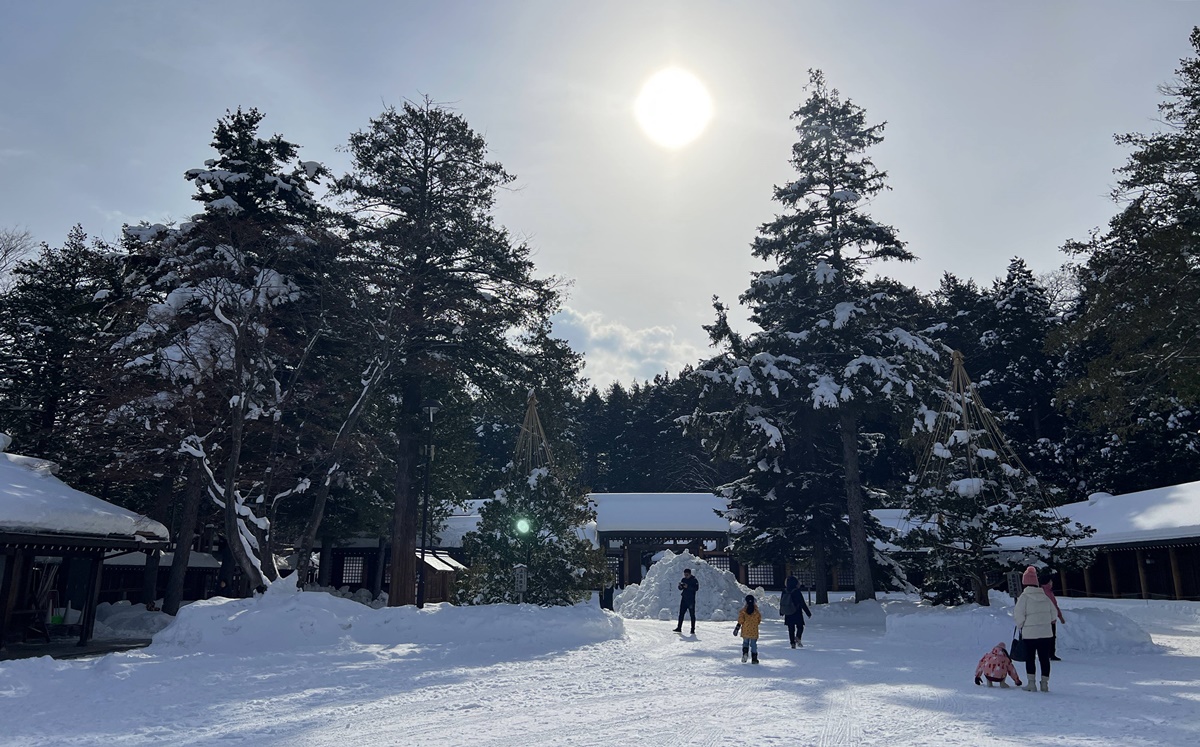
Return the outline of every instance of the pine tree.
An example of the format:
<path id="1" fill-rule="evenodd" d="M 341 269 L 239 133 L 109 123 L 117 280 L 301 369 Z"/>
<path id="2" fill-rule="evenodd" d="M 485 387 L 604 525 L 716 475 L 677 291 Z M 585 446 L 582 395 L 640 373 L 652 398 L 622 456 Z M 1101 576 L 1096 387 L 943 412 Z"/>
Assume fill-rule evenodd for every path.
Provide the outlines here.
<path id="1" fill-rule="evenodd" d="M 1056 340 L 1063 349 L 1070 377 L 1059 396 L 1072 421 L 1088 432 L 1091 452 L 1086 458 L 1110 476 L 1094 486 L 1110 490 L 1147 488 L 1195 479 L 1200 470 L 1200 374 L 1195 364 L 1200 355 L 1200 264 L 1196 238 L 1200 230 L 1200 34 L 1200 26 L 1189 37 L 1196 55 L 1181 60 L 1176 82 L 1162 88 L 1167 98 L 1158 107 L 1165 129 L 1153 134 L 1130 134 L 1117 137 L 1117 143 L 1133 148 L 1127 164 L 1118 170 L 1119 181 L 1112 197 L 1125 205 L 1104 233 L 1067 247 L 1084 261 L 1079 271 L 1080 297 L 1071 319 Z"/>
<path id="2" fill-rule="evenodd" d="M 306 490 L 310 479 L 279 470 L 280 464 L 261 462 L 250 471 L 254 425 L 279 422 L 290 390 L 288 373 L 301 363 L 320 330 L 307 325 L 295 305 L 309 297 L 316 264 L 323 248 L 315 236 L 323 216 L 310 188 L 326 170 L 316 162 L 298 162 L 298 147 L 277 135 L 265 140 L 258 136 L 262 113 L 238 110 L 223 117 L 214 129 L 212 146 L 219 156 L 184 174 L 198 188 L 193 198 L 204 206 L 203 212 L 178 228 L 145 225 L 127 228 L 127 245 L 151 267 L 133 301 L 143 311 L 141 325 L 113 347 L 127 357 L 122 369 L 141 379 L 143 386 L 133 388 L 125 410 L 183 408 L 190 431 L 180 447 L 199 462 L 212 499 L 223 508 L 225 535 L 233 556 L 252 587 L 276 578 L 269 540 L 270 521 L 251 506 Z"/>
<path id="3" fill-rule="evenodd" d="M 969 600 L 988 606 L 988 574 L 1053 560 L 1055 567 L 1077 568 L 1087 556 L 1073 546 L 1076 541 L 1089 535 L 1091 531 L 1058 515 L 1045 492 L 1006 440 L 999 424 L 980 398 L 963 367 L 962 356 L 956 353 L 949 387 L 928 439 L 930 444 L 917 474 L 912 476 L 907 494 L 911 530 L 902 540 L 904 546 L 921 554 L 920 567 L 925 576 L 924 592 L 937 604 L 956 604 Z"/>
<path id="4" fill-rule="evenodd" d="M 544 606 L 576 604 L 604 585 L 607 572 L 604 554 L 582 535 L 583 528 L 596 517 L 581 487 L 555 463 L 537 414 L 537 402 L 531 391 L 516 455 L 505 471 L 503 483 L 481 507 L 479 528 L 464 535 L 463 546 L 471 561 L 469 570 L 460 578 L 459 601 L 468 604 L 514 603 L 521 597 L 526 602 Z M 529 581 L 526 591 L 519 594 L 514 583 L 514 566 L 525 565 Z"/>
<path id="5" fill-rule="evenodd" d="M 810 73 L 810 98 L 793 114 L 799 139 L 793 148 L 791 162 L 799 177 L 775 190 L 775 199 L 786 211 L 762 227 L 751 251 L 776 267 L 757 274 L 741 298 L 761 332 L 743 338 L 733 333 L 719 304 L 717 322 L 708 329 L 714 344 L 726 350 L 698 371 L 714 401 L 724 402 L 717 389 L 733 395 L 731 406 L 714 409 L 702 402 L 691 422 L 718 451 L 722 433 L 753 437 L 753 445 L 733 449 L 744 470 L 777 474 L 779 484 L 815 485 L 819 483 L 784 474 L 785 465 L 772 451 L 805 452 L 800 442 L 832 429 L 840 439 L 840 468 L 858 601 L 875 597 L 860 460 L 860 423 L 880 412 L 915 407 L 938 353 L 927 338 L 913 330 L 913 294 L 886 280 L 865 281 L 866 268 L 880 259 L 913 260 L 892 227 L 874 221 L 862 206 L 885 188 L 886 174 L 878 170 L 864 151 L 881 141 L 883 124 L 867 126 L 864 111 L 827 86 L 821 72 Z M 760 532 L 766 530 L 747 509 L 751 503 L 733 494 L 733 514 Z M 817 487 L 808 505 L 818 505 Z M 803 414 L 818 410 L 816 418 Z"/>
<path id="6" fill-rule="evenodd" d="M 335 191 L 351 217 L 352 237 L 349 259 L 363 291 L 355 303 L 369 317 L 374 334 L 363 341 L 373 351 L 373 377 L 358 400 L 366 402 L 383 393 L 399 404 L 399 414 L 390 424 L 395 434 L 390 457 L 395 472 L 390 569 L 395 589 L 388 604 L 411 604 L 413 585 L 402 580 L 416 578 L 415 545 L 420 492 L 416 489 L 421 426 L 418 408 L 431 391 L 463 387 L 489 392 L 497 381 L 521 381 L 529 370 L 529 353 L 537 349 L 538 331 L 546 328 L 559 303 L 558 280 L 536 278 L 528 246 L 515 242 L 493 219 L 496 191 L 513 179 L 500 164 L 488 160 L 486 141 L 461 116 L 427 100 L 386 110 L 350 138 L 351 171 L 336 182 Z M 317 504 L 302 537 L 301 557 L 315 538 L 324 505 Z"/>

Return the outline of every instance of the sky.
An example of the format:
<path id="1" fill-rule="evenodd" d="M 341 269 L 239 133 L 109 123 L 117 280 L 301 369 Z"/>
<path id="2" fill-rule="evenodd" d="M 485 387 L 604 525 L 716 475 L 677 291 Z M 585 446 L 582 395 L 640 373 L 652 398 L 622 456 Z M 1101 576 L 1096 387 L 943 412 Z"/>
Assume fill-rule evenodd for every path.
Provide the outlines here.
<path id="1" fill-rule="evenodd" d="M 257 107 L 267 115 L 263 127 L 301 145 L 302 155 L 342 172 L 348 162 L 338 147 L 385 107 L 427 95 L 463 114 L 517 181 L 498 198 L 496 219 L 532 247 L 539 271 L 573 281 L 555 329 L 587 357 L 586 375 L 599 387 L 676 372 L 706 356 L 712 296 L 733 305 L 760 264 L 748 251 L 758 227 L 777 214 L 770 191 L 792 175 L 787 160 L 795 135 L 789 116 L 804 99 L 809 68 L 823 69 L 830 84 L 867 111 L 868 122 L 887 121 L 886 140 L 870 153 L 892 188 L 869 204 L 870 214 L 896 228 L 920 261 L 879 267 L 879 272 L 931 291 L 945 271 L 989 285 L 1019 255 L 1037 272 L 1052 272 L 1066 260 L 1059 247 L 1104 225 L 1117 209 L 1109 196 L 1127 152 L 1112 141 L 1115 133 L 1155 130 L 1160 85 L 1171 81 L 1200 12 L 1195 0 L 958 2 L 954 0 L 786 2 L 367 2 L 340 4 L 298 1 L 167 3 L 8 3 L 0 15 L 0 227 L 28 228 L 37 240 L 58 245 L 76 222 L 92 235 L 116 240 L 123 224 L 185 218 L 196 210 L 182 173 L 209 158 L 211 129 L 227 108 Z M 646 78 L 672 65 L 699 77 L 713 99 L 713 120 L 697 141 L 669 151 L 647 138 L 633 118 L 633 102 Z"/>

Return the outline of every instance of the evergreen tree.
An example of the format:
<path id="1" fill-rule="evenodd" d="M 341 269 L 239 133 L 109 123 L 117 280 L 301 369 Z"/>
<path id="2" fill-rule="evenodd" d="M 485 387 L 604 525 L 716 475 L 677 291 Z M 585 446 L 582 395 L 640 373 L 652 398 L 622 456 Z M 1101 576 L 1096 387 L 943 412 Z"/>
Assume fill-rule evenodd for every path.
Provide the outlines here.
<path id="1" fill-rule="evenodd" d="M 763 227 L 753 245 L 754 255 L 777 266 L 758 274 L 741 298 L 761 331 L 743 340 L 732 332 L 719 305 L 717 322 L 709 330 L 714 344 L 726 350 L 697 372 L 706 383 L 705 395 L 718 389 L 734 394 L 731 408 L 711 409 L 703 402 L 691 422 L 715 448 L 721 432 L 755 436 L 733 450 L 746 472 L 774 473 L 782 485 L 792 480 L 775 452 L 805 452 L 799 442 L 832 429 L 839 436 L 841 477 L 858 600 L 873 598 L 872 551 L 867 539 L 867 508 L 860 466 L 860 424 L 880 412 L 914 407 L 938 354 L 927 338 L 913 329 L 913 295 L 891 282 L 864 280 L 867 266 L 882 259 L 913 260 L 892 228 L 873 220 L 862 206 L 885 188 L 885 176 L 864 153 L 882 140 L 883 124 L 867 126 L 864 111 L 827 86 L 821 72 L 812 72 L 809 99 L 793 114 L 799 139 L 793 148 L 791 162 L 799 177 L 775 190 L 775 199 L 786 211 Z M 764 531 L 746 499 L 732 495 L 733 514 L 755 530 Z M 820 501 L 818 482 L 799 478 L 794 484 L 812 486 L 811 506 Z"/>
<path id="2" fill-rule="evenodd" d="M 471 561 L 470 569 L 461 576 L 458 599 L 467 604 L 514 603 L 521 597 L 527 602 L 543 606 L 577 604 L 606 584 L 607 568 L 603 552 L 582 535 L 583 528 L 596 517 L 582 489 L 567 472 L 554 463 L 537 415 L 536 399 L 531 393 L 517 453 L 503 474 L 503 483 L 481 507 L 479 528 L 464 535 L 463 546 Z M 526 591 L 519 594 L 514 583 L 514 566 L 525 565 L 529 581 Z"/>
<path id="3" fill-rule="evenodd" d="M 132 295 L 143 314 L 140 326 L 113 346 L 126 357 L 122 369 L 140 378 L 144 386 L 132 388 L 127 410 L 184 408 L 191 430 L 180 447 L 199 462 L 211 498 L 223 508 L 225 537 L 233 557 L 253 587 L 276 577 L 269 540 L 270 520 L 251 507 L 306 490 L 310 479 L 289 474 L 276 463 L 260 461 L 256 470 L 249 470 L 255 424 L 279 423 L 291 389 L 286 385 L 320 333 L 320 321 L 306 320 L 296 305 L 311 296 L 312 269 L 324 248 L 315 236 L 323 216 L 310 187 L 325 171 L 317 162 L 297 162 L 298 147 L 277 135 L 265 140 L 258 136 L 261 112 L 237 110 L 218 121 L 211 144 L 219 156 L 184 174 L 198 188 L 194 197 L 205 210 L 180 227 L 146 226 L 127 228 L 128 244 L 148 265 L 145 284 Z M 277 440 L 264 434 L 275 453 L 279 453 Z"/>
<path id="4" fill-rule="evenodd" d="M 970 600 L 988 606 L 988 574 L 1053 560 L 1056 567 L 1075 568 L 1085 563 L 1086 554 L 1073 547 L 1075 541 L 1089 535 L 1091 531 L 1058 515 L 1047 495 L 1013 450 L 992 413 L 984 405 L 962 366 L 962 356 L 956 353 L 951 382 L 928 440 L 930 444 L 917 474 L 913 475 L 907 494 L 911 530 L 902 540 L 905 547 L 921 553 L 921 568 L 925 574 L 924 593 L 938 604 L 955 604 Z"/>
<path id="5" fill-rule="evenodd" d="M 421 428 L 420 405 L 437 388 L 488 391 L 498 383 L 527 381 L 530 361 L 559 302 L 557 280 L 534 278 L 529 246 L 515 242 L 492 218 L 496 191 L 513 179 L 500 164 L 488 160 L 485 140 L 471 129 L 463 117 L 427 100 L 397 109 L 389 107 L 364 130 L 352 135 L 348 148 L 353 166 L 334 188 L 353 220 L 350 260 L 363 289 L 355 304 L 369 316 L 374 335 L 364 341 L 373 352 L 373 374 L 358 400 L 365 402 L 382 393 L 398 404 L 399 414 L 390 424 L 394 435 L 391 460 L 395 472 L 390 573 L 397 592 L 388 598 L 391 605 L 411 603 L 413 585 L 401 580 L 416 578 L 415 543 L 420 492 L 416 489 Z M 324 506 L 318 501 L 302 538 L 302 558 L 315 538 Z"/>
<path id="6" fill-rule="evenodd" d="M 1200 26 L 1192 31 L 1191 42 L 1197 56 L 1181 59 L 1177 81 L 1162 88 L 1167 98 L 1158 108 L 1165 127 L 1160 133 L 1119 135 L 1116 142 L 1133 148 L 1128 163 L 1117 171 L 1120 179 L 1112 197 L 1125 205 L 1103 233 L 1067 248 L 1083 260 L 1079 273 L 1080 296 L 1070 322 L 1055 339 L 1064 351 L 1069 378 L 1059 397 L 1071 420 L 1088 433 L 1088 463 L 1110 475 L 1094 485 L 1109 490 L 1135 490 L 1197 479 L 1200 474 L 1200 378 L 1195 362 L 1200 356 L 1200 241 L 1200 84 Z"/>
<path id="7" fill-rule="evenodd" d="M 106 387 L 102 374 L 109 316 L 105 311 L 122 285 L 122 260 L 111 248 L 98 241 L 90 243 L 81 227 L 75 226 L 59 249 L 44 245 L 36 256 L 15 264 L 11 288 L 0 297 L 0 409 L 4 414 L 4 428 L 28 454 L 64 462 L 69 476 L 81 477 L 105 461 L 83 457 L 89 446 Z"/>

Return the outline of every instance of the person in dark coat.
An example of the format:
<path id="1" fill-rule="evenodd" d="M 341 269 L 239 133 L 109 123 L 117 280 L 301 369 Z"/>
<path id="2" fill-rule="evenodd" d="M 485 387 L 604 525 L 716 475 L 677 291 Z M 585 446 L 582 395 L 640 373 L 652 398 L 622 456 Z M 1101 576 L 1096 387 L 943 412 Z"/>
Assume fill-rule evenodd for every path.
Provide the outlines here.
<path id="1" fill-rule="evenodd" d="M 801 640 L 805 623 L 804 616 L 811 618 L 812 614 L 804 599 L 803 593 L 799 588 L 798 578 L 790 575 L 785 582 L 785 588 L 781 595 L 779 609 L 789 633 L 791 648 L 803 647 Z"/>
<path id="2" fill-rule="evenodd" d="M 682 632 L 685 613 L 690 613 L 691 625 L 691 634 L 695 635 L 696 617 L 696 597 L 699 587 L 698 579 L 693 576 L 690 569 L 684 568 L 683 577 L 677 586 L 681 593 L 681 599 L 677 626 L 673 632 Z"/>

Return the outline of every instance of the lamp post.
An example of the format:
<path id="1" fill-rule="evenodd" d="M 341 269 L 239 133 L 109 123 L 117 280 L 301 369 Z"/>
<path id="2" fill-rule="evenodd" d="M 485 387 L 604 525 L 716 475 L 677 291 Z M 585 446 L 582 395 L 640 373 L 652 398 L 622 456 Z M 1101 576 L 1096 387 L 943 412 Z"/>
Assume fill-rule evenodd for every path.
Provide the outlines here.
<path id="1" fill-rule="evenodd" d="M 426 460 L 425 469 L 423 514 L 422 519 L 420 565 L 418 571 L 417 606 L 423 608 L 425 600 L 425 586 L 427 535 L 430 495 L 430 480 L 433 457 L 433 433 L 434 415 L 441 407 L 441 403 L 436 400 L 425 400 L 420 409 L 428 415 L 429 420 L 425 453 Z"/>

